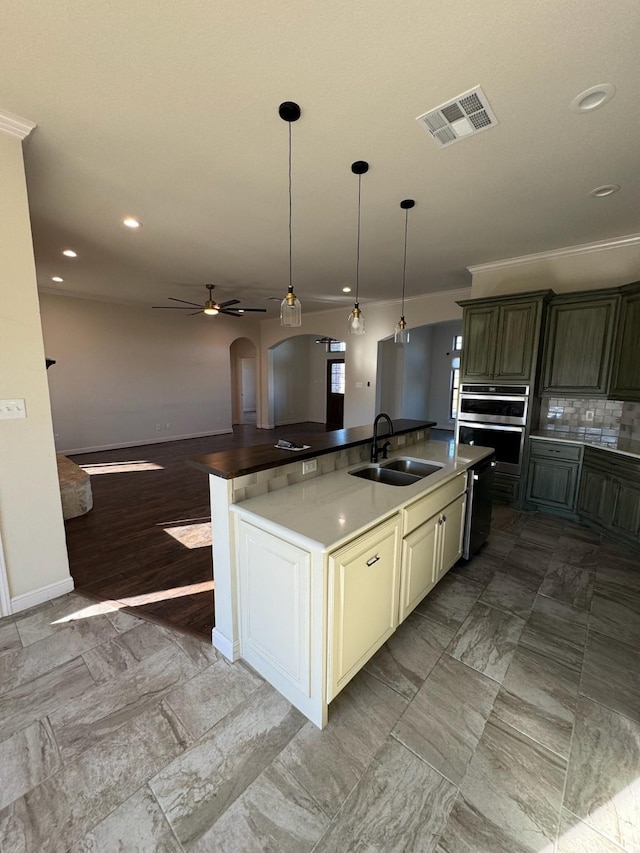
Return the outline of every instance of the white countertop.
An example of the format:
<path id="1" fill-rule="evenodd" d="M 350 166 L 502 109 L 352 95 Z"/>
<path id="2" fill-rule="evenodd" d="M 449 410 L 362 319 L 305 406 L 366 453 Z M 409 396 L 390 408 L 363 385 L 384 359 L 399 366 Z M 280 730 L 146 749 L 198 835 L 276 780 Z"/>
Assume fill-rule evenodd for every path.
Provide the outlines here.
<path id="1" fill-rule="evenodd" d="M 562 442 L 593 447 L 622 455 L 640 459 L 640 441 L 622 438 L 618 438 L 615 443 L 605 442 L 596 438 L 591 438 L 587 435 L 583 435 L 540 430 L 530 435 L 531 439 Z"/>
<path id="2" fill-rule="evenodd" d="M 363 467 L 363 462 L 232 505 L 230 509 L 247 520 L 305 548 L 325 550 L 333 548 L 448 481 L 491 453 L 492 449 L 466 445 L 457 446 L 452 442 L 427 441 L 390 453 L 389 459 L 406 456 L 443 464 L 441 470 L 413 484 L 406 486 L 396 486 L 373 482 L 352 476 L 348 472 Z"/>

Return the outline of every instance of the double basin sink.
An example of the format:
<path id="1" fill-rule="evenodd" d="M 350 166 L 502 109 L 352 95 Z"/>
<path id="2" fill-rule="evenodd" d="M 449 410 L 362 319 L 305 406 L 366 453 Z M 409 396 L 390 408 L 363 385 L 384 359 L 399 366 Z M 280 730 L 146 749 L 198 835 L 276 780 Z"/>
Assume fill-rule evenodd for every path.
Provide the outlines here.
<path id="1" fill-rule="evenodd" d="M 399 457 L 384 463 L 378 464 L 373 463 L 349 472 L 353 476 L 379 483 L 397 486 L 405 486 L 410 485 L 440 470 L 444 465 L 407 457 Z"/>

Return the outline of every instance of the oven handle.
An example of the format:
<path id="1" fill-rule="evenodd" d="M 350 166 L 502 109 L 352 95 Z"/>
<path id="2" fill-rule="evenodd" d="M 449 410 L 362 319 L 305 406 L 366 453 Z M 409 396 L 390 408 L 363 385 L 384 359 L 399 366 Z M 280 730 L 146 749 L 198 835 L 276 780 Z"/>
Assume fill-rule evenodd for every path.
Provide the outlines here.
<path id="1" fill-rule="evenodd" d="M 467 399 L 491 401 L 507 401 L 509 402 L 514 401 L 516 402 L 528 400 L 528 395 L 513 395 L 509 396 L 501 395 L 490 395 L 466 392 L 460 392 L 460 399 Z"/>
<path id="2" fill-rule="evenodd" d="M 458 427 L 466 427 L 478 429 L 487 429 L 501 431 L 525 432 L 525 426 L 511 426 L 499 425 L 494 423 L 476 422 L 468 422 L 458 421 Z"/>

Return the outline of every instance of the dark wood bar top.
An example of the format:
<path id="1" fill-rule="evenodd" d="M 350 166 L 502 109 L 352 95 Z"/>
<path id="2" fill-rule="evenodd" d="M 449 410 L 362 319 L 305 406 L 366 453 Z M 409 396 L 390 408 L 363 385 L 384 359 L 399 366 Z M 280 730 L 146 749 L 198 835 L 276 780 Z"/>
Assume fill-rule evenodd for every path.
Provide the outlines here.
<path id="1" fill-rule="evenodd" d="M 230 479 L 287 464 L 299 460 L 309 459 L 339 450 L 368 443 L 372 440 L 373 426 L 369 425 L 342 429 L 328 432 L 308 433 L 296 437 L 294 425 L 289 439 L 298 445 L 309 445 L 308 449 L 297 451 L 283 450 L 275 447 L 275 439 L 261 445 L 237 448 L 199 456 L 187 460 L 189 465 L 207 473 L 226 479 Z M 405 419 L 394 420 L 394 434 L 399 435 L 436 426 L 436 422 Z M 387 433 L 387 426 L 385 422 L 380 422 L 380 439 Z"/>

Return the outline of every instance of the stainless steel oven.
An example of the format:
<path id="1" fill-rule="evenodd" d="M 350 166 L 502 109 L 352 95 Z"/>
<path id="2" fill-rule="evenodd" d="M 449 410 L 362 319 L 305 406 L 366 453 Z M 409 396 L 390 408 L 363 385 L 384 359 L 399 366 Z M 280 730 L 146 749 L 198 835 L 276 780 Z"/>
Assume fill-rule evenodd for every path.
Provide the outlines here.
<path id="1" fill-rule="evenodd" d="M 519 476 L 521 470 L 529 403 L 529 386 L 501 386 L 481 384 L 462 384 L 460 391 L 458 417 L 456 425 L 456 439 L 457 443 L 495 448 L 496 471 Z"/>
<path id="2" fill-rule="evenodd" d="M 482 384 L 463 384 L 460 389 L 458 416 L 460 420 L 483 423 L 493 423 L 509 425 L 526 425 L 529 401 L 529 386 L 498 386 Z"/>

